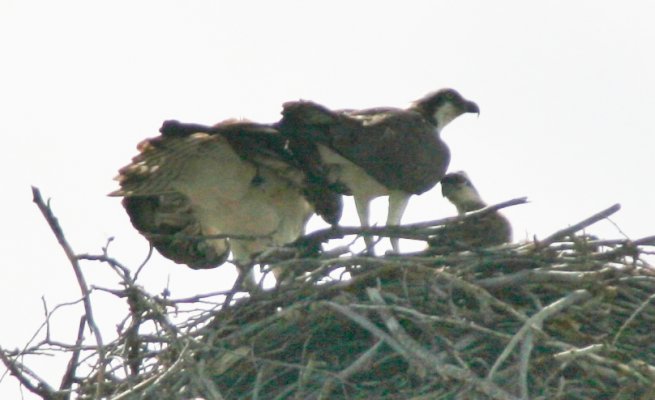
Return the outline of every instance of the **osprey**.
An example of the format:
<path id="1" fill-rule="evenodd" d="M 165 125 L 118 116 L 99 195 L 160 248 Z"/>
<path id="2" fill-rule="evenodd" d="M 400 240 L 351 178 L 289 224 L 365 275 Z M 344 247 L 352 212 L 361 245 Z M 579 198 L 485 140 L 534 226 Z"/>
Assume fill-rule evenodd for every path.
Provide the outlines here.
<path id="1" fill-rule="evenodd" d="M 135 228 L 141 232 L 163 256 L 193 268 L 212 268 L 225 263 L 231 250 L 237 265 L 250 262 L 253 256 L 271 246 L 280 246 L 294 241 L 303 233 L 306 222 L 315 211 L 330 223 L 337 223 L 341 212 L 341 196 L 328 190 L 317 171 L 307 175 L 288 149 L 288 142 L 273 126 L 242 121 L 226 121 L 212 127 L 193 124 L 183 124 L 176 121 L 166 121 L 160 130 L 161 136 L 144 140 L 138 146 L 139 153 L 130 164 L 120 169 L 117 179 L 122 187 L 109 195 L 123 197 L 123 204 Z"/>
<path id="2" fill-rule="evenodd" d="M 479 108 L 475 103 L 465 99 L 454 89 L 443 89 L 429 94 L 415 102 L 408 109 L 386 108 L 377 108 L 361 110 L 343 110 L 333 111 L 317 103 L 306 101 L 287 102 L 283 106 L 282 119 L 278 125 L 281 132 L 289 138 L 293 150 L 306 166 L 313 160 L 320 160 L 320 174 L 326 175 L 331 183 L 344 186 L 343 194 L 353 195 L 360 222 L 363 227 L 369 227 L 369 205 L 373 199 L 382 196 L 389 196 L 387 224 L 391 226 L 399 224 L 411 195 L 420 194 L 434 187 L 443 177 L 446 172 L 450 159 L 449 149 L 440 137 L 441 130 L 462 113 L 479 113 Z M 392 239 L 393 250 L 398 252 L 398 239 Z M 367 250 L 372 251 L 372 241 L 367 237 Z"/>
<path id="3" fill-rule="evenodd" d="M 465 249 L 485 247 L 512 242 L 512 229 L 508 220 L 496 210 L 485 215 L 450 225 L 445 226 L 430 242 L 432 251 L 447 246 L 448 250 L 457 249 Z M 457 209 L 460 215 L 486 207 L 487 205 L 482 199 L 464 171 L 447 174 L 441 181 L 442 193 Z"/>

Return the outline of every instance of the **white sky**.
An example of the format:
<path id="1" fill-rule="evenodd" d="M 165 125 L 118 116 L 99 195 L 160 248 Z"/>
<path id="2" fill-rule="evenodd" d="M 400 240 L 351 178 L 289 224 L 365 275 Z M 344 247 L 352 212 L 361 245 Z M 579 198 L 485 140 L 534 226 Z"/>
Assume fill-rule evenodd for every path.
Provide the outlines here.
<path id="1" fill-rule="evenodd" d="M 104 196 L 116 187 L 112 176 L 136 154 L 135 145 L 145 137 L 155 136 L 162 121 L 173 118 L 188 122 L 211 123 L 235 116 L 265 122 L 277 120 L 282 102 L 304 97 L 332 107 L 404 106 L 430 91 L 451 86 L 481 106 L 481 117 L 465 115 L 446 128 L 443 135 L 453 154 L 451 170 L 465 169 L 485 199 L 491 203 L 527 195 L 532 203 L 505 210 L 514 225 L 516 239 L 550 234 L 619 201 L 624 208 L 612 219 L 631 238 L 655 234 L 654 145 L 653 109 L 655 102 L 655 7 L 651 1 L 321 1 L 80 1 L 0 0 L 0 131 L 5 143 L 0 149 L 0 177 L 3 187 L 0 239 L 2 253 L 0 285 L 0 345 L 8 349 L 23 345 L 43 320 L 41 295 L 50 306 L 80 298 L 73 271 L 31 199 L 30 185 L 36 185 L 48 197 L 75 251 L 98 253 L 110 235 L 115 237 L 110 254 L 130 266 L 138 265 L 147 252 L 146 242 L 135 232 L 117 199 Z M 156 256 L 140 282 L 151 292 L 161 292 L 168 280 L 174 297 L 219 290 L 231 282 L 233 270 L 192 271 Z M 408 222 L 453 215 L 455 209 L 441 198 L 438 188 L 412 200 L 404 220 Z M 81 306 L 62 312 L 52 325 L 55 340 L 74 342 Z M 108 333 L 127 311 L 121 304 L 96 296 L 97 316 Z M 116 278 L 99 264 L 83 264 L 91 284 L 116 286 Z M 56 384 L 67 360 L 53 360 L 34 368 Z M 12 377 L 0 381 L 0 398 L 19 398 L 18 386 Z M 622 236 L 610 222 L 601 222 L 589 231 L 608 238 Z M 351 202 L 344 222 L 356 223 Z M 385 206 L 378 201 L 376 216 L 383 221 Z"/>

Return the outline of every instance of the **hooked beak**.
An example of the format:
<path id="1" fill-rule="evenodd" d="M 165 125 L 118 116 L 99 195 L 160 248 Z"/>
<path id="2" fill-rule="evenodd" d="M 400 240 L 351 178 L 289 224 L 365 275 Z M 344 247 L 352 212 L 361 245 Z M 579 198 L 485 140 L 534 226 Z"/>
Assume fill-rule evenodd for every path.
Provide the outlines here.
<path id="1" fill-rule="evenodd" d="M 476 113 L 479 117 L 480 111 L 478 106 L 475 102 L 469 101 L 468 101 L 465 106 L 465 111 L 471 113 Z"/>

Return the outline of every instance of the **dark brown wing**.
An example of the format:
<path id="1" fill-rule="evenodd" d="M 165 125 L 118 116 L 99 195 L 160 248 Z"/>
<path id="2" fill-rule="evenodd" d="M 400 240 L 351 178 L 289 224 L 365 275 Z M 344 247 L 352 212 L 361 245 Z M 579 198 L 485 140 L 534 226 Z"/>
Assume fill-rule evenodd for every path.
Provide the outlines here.
<path id="1" fill-rule="evenodd" d="M 198 133 L 204 133 L 210 135 L 219 135 L 225 138 L 235 152 L 243 159 L 258 163 L 276 163 L 280 165 L 285 164 L 297 168 L 296 162 L 287 149 L 287 141 L 273 126 L 245 121 L 228 121 L 212 126 L 189 123 L 183 123 L 173 120 L 169 120 L 164 122 L 160 130 L 163 138 L 186 138 Z"/>
<path id="2" fill-rule="evenodd" d="M 360 167 L 381 184 L 391 190 L 401 190 L 409 193 L 420 194 L 432 188 L 445 174 L 451 156 L 446 145 L 440 140 L 434 127 L 416 112 L 397 109 L 383 108 L 358 111 L 332 111 L 320 105 L 310 102 L 291 102 L 285 104 L 280 129 L 282 133 L 296 141 L 308 158 L 316 159 L 318 152 L 315 144 L 323 144 Z"/>

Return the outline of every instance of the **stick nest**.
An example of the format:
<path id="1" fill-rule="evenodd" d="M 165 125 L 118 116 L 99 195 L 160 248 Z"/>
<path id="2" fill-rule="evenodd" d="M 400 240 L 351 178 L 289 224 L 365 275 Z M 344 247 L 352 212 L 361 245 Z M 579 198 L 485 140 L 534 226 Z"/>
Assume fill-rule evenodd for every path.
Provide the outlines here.
<path id="1" fill-rule="evenodd" d="M 445 254 L 420 253 L 371 257 L 349 253 L 338 255 L 333 253 L 279 259 L 266 264 L 289 272 L 278 287 L 245 296 L 236 290 L 182 299 L 150 294 L 137 285 L 129 270 L 107 256 L 76 256 L 77 260 L 97 260 L 110 265 L 123 279 L 119 289 L 104 289 L 128 304 L 130 313 L 118 327 L 118 338 L 106 344 L 84 344 L 81 333 L 75 345 L 58 349 L 72 358 L 57 389 L 38 379 L 21 360 L 21 355 L 53 351 L 47 341 L 19 352 L 2 351 L 2 360 L 26 387 L 43 398 L 176 399 L 500 399 L 649 399 L 655 389 L 655 352 L 652 329 L 655 324 L 655 271 L 646 261 L 653 253 L 655 236 L 638 240 L 602 240 L 575 233 L 584 223 L 553 234 L 544 240 Z M 606 216 L 601 214 L 585 221 L 591 223 Z"/>

